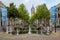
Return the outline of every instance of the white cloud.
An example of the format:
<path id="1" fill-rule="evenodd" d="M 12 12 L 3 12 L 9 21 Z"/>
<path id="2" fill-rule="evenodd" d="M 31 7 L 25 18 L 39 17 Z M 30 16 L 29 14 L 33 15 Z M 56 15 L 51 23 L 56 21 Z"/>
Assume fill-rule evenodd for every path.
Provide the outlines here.
<path id="1" fill-rule="evenodd" d="M 30 13 L 31 13 L 31 9 L 32 5 L 35 7 L 38 5 L 45 3 L 46 3 L 46 4 L 49 9 L 53 6 L 58 4 L 59 2 L 60 4 L 60 0 L 0 0 L 1 1 L 7 6 L 9 6 L 9 3 L 14 2 L 14 5 L 15 3 L 16 7 L 20 7 L 18 6 L 22 3 L 24 3 L 29 12 Z"/>
<path id="2" fill-rule="evenodd" d="M 30 1 L 28 0 L 23 0 L 24 4 L 28 3 Z"/>

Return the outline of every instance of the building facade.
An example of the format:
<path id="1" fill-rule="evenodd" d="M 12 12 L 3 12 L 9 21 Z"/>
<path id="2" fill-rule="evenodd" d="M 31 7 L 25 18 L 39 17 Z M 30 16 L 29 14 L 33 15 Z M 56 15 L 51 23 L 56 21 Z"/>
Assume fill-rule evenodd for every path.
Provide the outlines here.
<path id="1" fill-rule="evenodd" d="M 0 0 L 0 28 L 2 25 L 2 13 L 1 8 L 5 8 L 5 6 Z"/>
<path id="2" fill-rule="evenodd" d="M 52 22 L 57 26 L 55 27 L 60 27 L 60 3 L 55 6 L 51 7 L 50 12 L 50 21 Z M 57 24 L 55 24 L 55 23 L 56 23 Z"/>
<path id="3" fill-rule="evenodd" d="M 59 26 L 60 26 L 60 2 L 57 6 L 56 4 L 56 25 Z"/>

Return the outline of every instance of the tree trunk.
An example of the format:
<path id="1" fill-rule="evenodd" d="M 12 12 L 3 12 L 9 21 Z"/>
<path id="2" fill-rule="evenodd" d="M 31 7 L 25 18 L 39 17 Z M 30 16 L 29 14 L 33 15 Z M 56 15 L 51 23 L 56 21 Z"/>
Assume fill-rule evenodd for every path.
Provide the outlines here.
<path id="1" fill-rule="evenodd" d="M 46 23 L 47 23 L 45 18 L 44 23 L 46 27 Z"/>
<path id="2" fill-rule="evenodd" d="M 6 25 L 6 32 L 8 35 L 8 27 Z"/>
<path id="3" fill-rule="evenodd" d="M 17 35 L 19 35 L 19 31 L 17 27 Z"/>
<path id="4" fill-rule="evenodd" d="M 10 35 L 12 35 L 12 21 L 10 21 Z"/>
<path id="5" fill-rule="evenodd" d="M 41 35 L 42 33 L 42 26 L 41 28 Z"/>

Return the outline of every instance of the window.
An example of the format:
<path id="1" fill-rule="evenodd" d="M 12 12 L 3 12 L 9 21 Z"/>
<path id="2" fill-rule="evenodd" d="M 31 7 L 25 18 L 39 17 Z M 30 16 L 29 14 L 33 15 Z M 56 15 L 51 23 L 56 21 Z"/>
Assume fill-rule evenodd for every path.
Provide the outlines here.
<path id="1" fill-rule="evenodd" d="M 60 24 L 60 18 L 59 20 L 59 26 Z"/>
<path id="2" fill-rule="evenodd" d="M 58 17 L 60 17 L 60 8 L 58 12 Z"/>

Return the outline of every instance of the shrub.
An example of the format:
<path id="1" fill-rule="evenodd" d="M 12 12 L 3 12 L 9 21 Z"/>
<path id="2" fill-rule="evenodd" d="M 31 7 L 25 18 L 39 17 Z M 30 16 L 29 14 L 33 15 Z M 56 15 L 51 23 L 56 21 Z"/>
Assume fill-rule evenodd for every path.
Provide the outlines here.
<path id="1" fill-rule="evenodd" d="M 20 30 L 22 30 L 24 28 L 20 26 L 21 27 L 17 26 L 19 27 L 14 27 L 14 31 L 15 30 L 18 28 Z"/>

